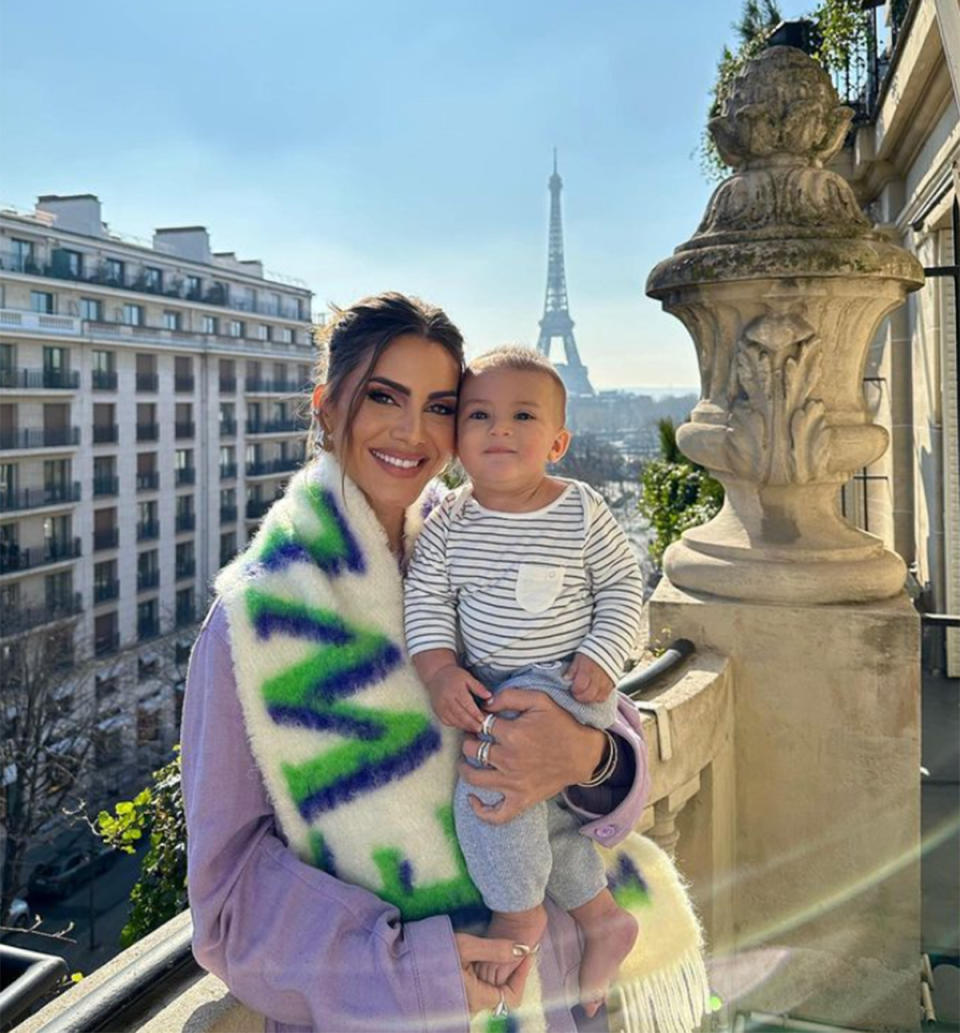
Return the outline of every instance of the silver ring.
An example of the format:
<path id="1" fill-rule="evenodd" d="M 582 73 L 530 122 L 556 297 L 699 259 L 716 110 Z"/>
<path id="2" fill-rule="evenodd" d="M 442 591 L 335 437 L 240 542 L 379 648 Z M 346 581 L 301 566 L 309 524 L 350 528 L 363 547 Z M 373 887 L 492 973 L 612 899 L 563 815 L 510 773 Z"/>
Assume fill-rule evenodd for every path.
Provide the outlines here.
<path id="1" fill-rule="evenodd" d="M 492 744 L 488 741 L 482 741 L 479 746 L 476 759 L 478 764 L 483 768 L 487 768 L 491 767 L 488 759 L 490 748 Z"/>
<path id="2" fill-rule="evenodd" d="M 481 727 L 481 734 L 484 734 L 493 738 L 493 728 L 496 718 L 496 714 L 492 713 L 487 713 L 484 718 Z"/>
<path id="3" fill-rule="evenodd" d="M 509 1011 L 505 1001 L 504 993 L 502 989 L 499 989 L 499 1000 L 492 1012 L 493 1016 L 499 1017 L 508 1015 Z"/>

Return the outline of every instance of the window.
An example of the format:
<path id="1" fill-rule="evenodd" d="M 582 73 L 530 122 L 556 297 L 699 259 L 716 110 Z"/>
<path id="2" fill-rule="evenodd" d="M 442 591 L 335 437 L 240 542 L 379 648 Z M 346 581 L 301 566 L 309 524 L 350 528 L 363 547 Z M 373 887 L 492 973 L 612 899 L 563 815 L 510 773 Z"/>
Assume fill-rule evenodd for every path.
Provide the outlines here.
<path id="1" fill-rule="evenodd" d="M 158 600 L 154 598 L 138 604 L 138 634 L 141 639 L 154 637 L 159 633 Z"/>
<path id="2" fill-rule="evenodd" d="M 16 365 L 16 346 L 7 342 L 0 344 L 0 375 L 5 374 L 12 374 Z"/>
<path id="3" fill-rule="evenodd" d="M 201 297 L 202 289 L 202 282 L 199 276 L 190 275 L 186 277 L 186 297 L 191 300 L 197 300 Z"/>
<path id="4" fill-rule="evenodd" d="M 68 459 L 44 460 L 44 486 L 48 493 L 60 493 L 66 493 L 70 485 L 71 473 L 71 461 Z M 60 497 L 67 497 L 64 494 Z"/>
<path id="5" fill-rule="evenodd" d="M 228 488 L 220 490 L 220 504 L 221 508 L 230 508 L 236 506 L 236 488 Z"/>
<path id="6" fill-rule="evenodd" d="M 119 643 L 118 628 L 118 616 L 116 610 L 108 613 L 98 615 L 94 619 L 94 651 L 98 657 L 115 651 Z"/>
<path id="7" fill-rule="evenodd" d="M 247 287 L 243 289 L 241 304 L 240 305 L 244 310 L 252 312 L 256 310 L 256 289 Z"/>
<path id="8" fill-rule="evenodd" d="M 108 258 L 105 262 L 105 275 L 108 283 L 118 286 L 124 286 L 125 272 L 124 262 L 118 259 Z"/>
<path id="9" fill-rule="evenodd" d="M 293 343 L 293 330 L 288 327 L 280 327 L 277 331 L 277 340 L 282 343 Z"/>
<path id="10" fill-rule="evenodd" d="M 45 346 L 43 349 L 43 367 L 45 372 L 58 373 L 62 372 L 67 368 L 69 355 L 68 350 L 61 347 Z"/>
<path id="11" fill-rule="evenodd" d="M 127 303 L 123 305 L 123 322 L 128 325 L 135 326 L 139 326 L 143 325 L 143 306 L 136 304 Z"/>
<path id="12" fill-rule="evenodd" d="M 235 428 L 235 407 L 234 403 L 227 403 L 221 402 L 219 406 L 219 423 L 222 430 L 225 426 Z"/>
<path id="13" fill-rule="evenodd" d="M 220 565 L 224 566 L 233 558 L 237 551 L 237 538 L 235 530 L 221 534 L 220 539 Z"/>
<path id="14" fill-rule="evenodd" d="M 119 593 L 118 568 L 116 559 L 94 564 L 94 604 L 118 598 Z"/>
<path id="15" fill-rule="evenodd" d="M 244 324 L 242 321 L 234 320 L 230 320 L 228 324 L 228 332 L 231 337 L 244 337 Z"/>
<path id="16" fill-rule="evenodd" d="M 14 463 L 0 463 L 0 510 L 14 507 L 17 492 L 18 466 Z"/>
<path id="17" fill-rule="evenodd" d="M 115 674 L 97 674 L 95 677 L 95 688 L 96 698 L 98 702 L 116 693 L 119 689 L 119 676 Z"/>
<path id="18" fill-rule="evenodd" d="M 209 315 L 203 315 L 202 328 L 204 333 L 211 334 L 218 334 L 217 318 Z"/>
<path id="19" fill-rule="evenodd" d="M 257 327 L 257 336 L 260 341 L 270 341 L 270 327 L 265 324 L 259 324 Z"/>
<path id="20" fill-rule="evenodd" d="M 82 267 L 83 261 L 81 253 L 73 250 L 62 249 L 60 253 L 62 266 L 67 275 L 76 278 L 80 278 L 82 274 Z"/>
<path id="21" fill-rule="evenodd" d="M 180 330 L 181 324 L 181 315 L 178 311 L 164 310 L 163 315 L 163 325 L 165 329 L 176 331 Z"/>
<path id="22" fill-rule="evenodd" d="M 143 279 L 146 289 L 159 292 L 162 288 L 163 274 L 160 268 L 144 266 L 143 271 Z"/>
<path id="23" fill-rule="evenodd" d="M 15 238 L 11 238 L 12 253 L 11 254 L 11 264 L 13 271 L 24 272 L 29 272 L 33 271 L 33 242 Z"/>
<path id="24" fill-rule="evenodd" d="M 279 315 L 281 311 L 281 295 L 278 293 L 273 293 L 269 296 L 270 298 L 268 308 L 270 314 Z"/>
<path id="25" fill-rule="evenodd" d="M 102 321 L 102 303 L 99 299 L 84 298 L 80 298 L 80 314 L 83 319 L 93 321 Z"/>
<path id="26" fill-rule="evenodd" d="M 30 306 L 32 311 L 45 314 L 54 314 L 54 296 L 52 293 L 39 291 L 30 291 Z"/>

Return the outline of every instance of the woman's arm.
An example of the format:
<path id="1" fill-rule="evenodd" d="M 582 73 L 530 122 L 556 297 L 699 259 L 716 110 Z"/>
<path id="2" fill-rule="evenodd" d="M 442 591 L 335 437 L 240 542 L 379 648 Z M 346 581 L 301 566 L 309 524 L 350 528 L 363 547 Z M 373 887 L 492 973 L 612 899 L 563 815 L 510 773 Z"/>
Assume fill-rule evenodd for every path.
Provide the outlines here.
<path id="1" fill-rule="evenodd" d="M 256 766 L 249 749 L 234 681 L 223 608 L 215 606 L 199 638 L 190 662 L 182 730 L 183 789 L 188 831 L 188 887 L 194 926 L 194 955 L 203 967 L 219 976 L 242 1002 L 275 1020 L 319 1029 L 362 1030 L 400 1025 L 416 1029 L 441 1021 L 442 1029 L 466 1030 L 468 1009 L 456 941 L 448 917 L 442 916 L 401 924 L 397 910 L 366 890 L 342 882 L 298 860 L 281 839 Z"/>
<path id="2" fill-rule="evenodd" d="M 646 745 L 642 735 L 640 716 L 628 698 L 620 696 L 617 722 L 609 729 L 617 738 L 620 762 L 605 784 L 589 790 L 578 787 L 577 782 L 587 781 L 601 759 L 605 740 L 601 732 L 582 725 L 544 693 L 506 688 L 485 706 L 492 712 L 507 709 L 520 712 L 515 720 L 496 723 L 494 732 L 497 742 L 488 753 L 489 770 L 479 770 L 463 762 L 459 770 L 466 782 L 504 793 L 503 802 L 495 807 L 485 807 L 474 797 L 471 801 L 478 816 L 493 824 L 502 824 L 541 800 L 563 792 L 570 808 L 586 822 L 580 831 L 609 847 L 623 840 L 639 819 L 649 793 Z M 465 755 L 475 759 L 480 739 L 467 735 L 462 749 Z"/>

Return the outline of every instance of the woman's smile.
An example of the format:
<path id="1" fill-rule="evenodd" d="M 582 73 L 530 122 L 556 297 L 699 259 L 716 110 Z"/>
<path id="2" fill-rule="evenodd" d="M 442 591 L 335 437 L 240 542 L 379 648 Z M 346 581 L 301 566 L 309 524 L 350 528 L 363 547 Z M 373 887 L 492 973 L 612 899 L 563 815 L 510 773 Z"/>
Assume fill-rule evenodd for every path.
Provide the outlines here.
<path id="1" fill-rule="evenodd" d="M 407 455 L 393 451 L 374 448 L 369 448 L 370 453 L 385 469 L 391 476 L 410 477 L 417 477 L 419 469 L 427 460 L 426 455 Z"/>

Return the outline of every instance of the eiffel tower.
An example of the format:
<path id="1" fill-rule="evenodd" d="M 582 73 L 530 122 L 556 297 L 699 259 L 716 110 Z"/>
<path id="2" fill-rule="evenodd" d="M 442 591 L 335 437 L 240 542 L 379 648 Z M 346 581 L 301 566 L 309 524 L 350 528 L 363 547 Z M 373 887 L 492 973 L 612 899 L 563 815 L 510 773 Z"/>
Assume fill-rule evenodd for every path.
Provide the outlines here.
<path id="1" fill-rule="evenodd" d="M 574 323 L 569 313 L 565 275 L 560 194 L 562 189 L 562 181 L 557 170 L 557 156 L 554 148 L 553 172 L 548 183 L 551 196 L 547 280 L 544 313 L 539 323 L 540 331 L 537 347 L 538 352 L 549 358 L 553 339 L 557 337 L 562 339 L 566 362 L 555 364 L 570 397 L 594 396 L 595 392 L 589 381 L 587 368 L 580 359 L 573 333 Z"/>

